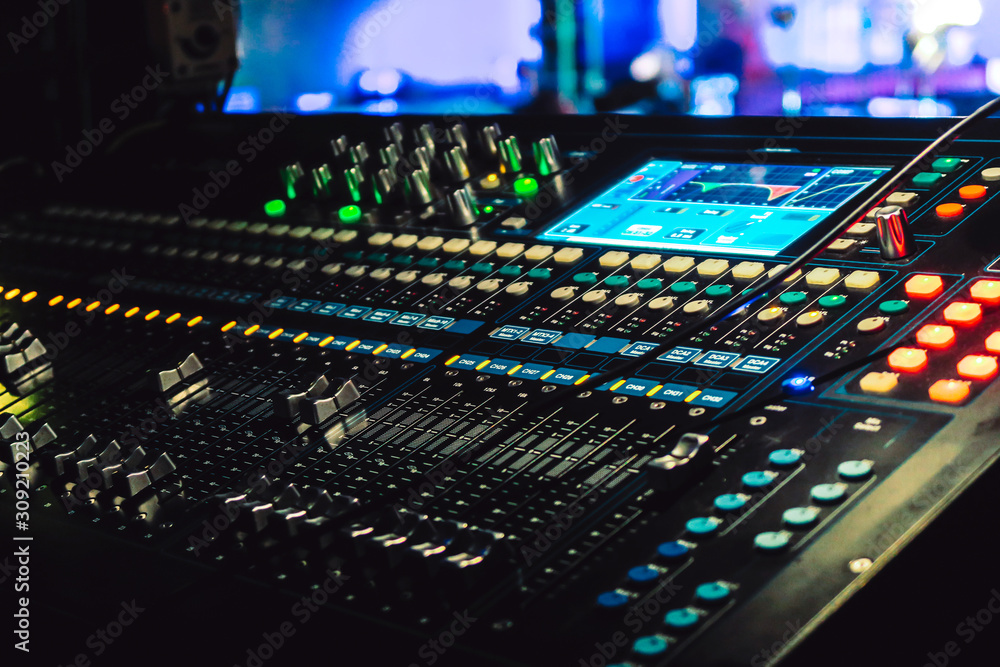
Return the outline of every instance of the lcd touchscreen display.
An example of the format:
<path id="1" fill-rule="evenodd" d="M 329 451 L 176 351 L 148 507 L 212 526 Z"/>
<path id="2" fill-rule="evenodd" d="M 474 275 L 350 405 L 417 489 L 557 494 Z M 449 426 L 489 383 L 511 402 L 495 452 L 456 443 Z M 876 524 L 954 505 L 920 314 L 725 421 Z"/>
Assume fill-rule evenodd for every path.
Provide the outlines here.
<path id="1" fill-rule="evenodd" d="M 684 250 L 766 257 L 775 257 L 820 224 L 841 206 L 885 174 L 890 167 L 854 166 L 811 166 L 788 164 L 739 164 L 661 160 L 649 161 L 612 187 L 544 230 L 538 238 L 578 243 L 636 247 L 660 250 Z"/>

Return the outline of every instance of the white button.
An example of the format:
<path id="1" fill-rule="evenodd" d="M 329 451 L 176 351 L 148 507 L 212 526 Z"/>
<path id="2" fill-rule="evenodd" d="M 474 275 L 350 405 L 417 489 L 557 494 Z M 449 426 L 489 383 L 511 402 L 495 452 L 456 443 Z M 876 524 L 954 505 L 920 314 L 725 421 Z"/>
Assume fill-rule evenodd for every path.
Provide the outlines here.
<path id="1" fill-rule="evenodd" d="M 575 294 L 575 288 L 571 286 L 563 286 L 552 291 L 550 296 L 555 299 L 561 301 L 573 298 Z"/>
<path id="2" fill-rule="evenodd" d="M 1000 167 L 993 167 L 985 169 L 981 173 L 981 177 L 984 181 L 991 182 L 1000 181 Z"/>
<path id="3" fill-rule="evenodd" d="M 501 224 L 501 226 L 506 228 L 513 229 L 521 229 L 525 227 L 527 223 L 525 219 L 521 217 L 514 216 L 506 219 Z"/>
<path id="4" fill-rule="evenodd" d="M 331 263 L 333 264 L 328 264 L 322 267 L 321 271 L 324 275 L 331 276 L 338 274 L 342 271 L 343 267 L 342 263 Z"/>
<path id="5" fill-rule="evenodd" d="M 411 234 L 403 234 L 392 240 L 392 246 L 396 248 L 403 249 L 409 248 L 418 242 L 418 236 Z"/>
<path id="6" fill-rule="evenodd" d="M 310 238 L 315 241 L 319 242 L 327 240 L 334 236 L 334 231 L 329 228 L 321 228 L 310 233 Z"/>
<path id="7" fill-rule="evenodd" d="M 340 243 L 348 243 L 352 241 L 357 238 L 358 234 L 357 230 L 342 230 L 335 233 L 333 237 L 334 241 Z"/>
<path id="8" fill-rule="evenodd" d="M 420 274 L 416 271 L 408 270 L 410 271 L 403 271 L 396 275 L 396 280 L 405 284 L 411 283 L 417 280 Z"/>
<path id="9" fill-rule="evenodd" d="M 864 236 L 869 234 L 874 230 L 876 226 L 874 223 L 862 222 L 858 222 L 849 227 L 846 233 L 851 235 L 860 236 Z"/>
<path id="10" fill-rule="evenodd" d="M 599 304 L 603 302 L 607 299 L 607 295 L 606 291 L 596 290 L 594 291 L 590 291 L 584 294 L 581 299 L 584 302 L 590 304 Z"/>
<path id="11" fill-rule="evenodd" d="M 431 286 L 437 286 L 443 283 L 447 275 L 442 273 L 433 273 L 425 276 L 421 279 L 421 283 Z"/>
<path id="12" fill-rule="evenodd" d="M 558 263 L 565 264 L 577 262 L 583 257 L 583 250 L 579 248 L 563 248 L 554 254 L 554 260 Z"/>
<path id="13" fill-rule="evenodd" d="M 382 246 L 392 241 L 393 237 L 393 234 L 386 232 L 380 232 L 374 234 L 368 238 L 368 244 L 372 246 Z"/>
<path id="14" fill-rule="evenodd" d="M 694 258 L 688 257 L 675 256 L 667 259 L 663 266 L 664 271 L 668 273 L 681 273 L 689 271 L 695 264 Z"/>
<path id="15" fill-rule="evenodd" d="M 223 263 L 230 264 L 234 264 L 239 261 L 240 257 L 239 253 L 230 253 L 222 257 Z"/>
<path id="16" fill-rule="evenodd" d="M 631 260 L 631 264 L 632 268 L 638 270 L 653 270 L 661 261 L 661 255 L 646 253 L 645 254 L 641 254 Z"/>
<path id="17" fill-rule="evenodd" d="M 284 259 L 279 257 L 277 258 L 271 258 L 265 261 L 264 266 L 272 270 L 281 268 L 284 264 Z"/>
<path id="18" fill-rule="evenodd" d="M 268 230 L 269 226 L 265 223 L 255 223 L 247 226 L 246 233 L 253 235 L 259 235 L 264 233 Z"/>
<path id="19" fill-rule="evenodd" d="M 763 324 L 770 324 L 780 320 L 785 316 L 785 311 L 779 307 L 772 307 L 763 310 L 758 313 L 756 319 Z"/>
<path id="20" fill-rule="evenodd" d="M 896 205 L 905 208 L 915 205 L 919 199 L 919 195 L 911 192 L 894 192 L 887 197 L 885 201 L 885 205 Z"/>
<path id="21" fill-rule="evenodd" d="M 428 236 L 420 239 L 417 243 L 417 249 L 425 251 L 430 251 L 438 248 L 444 243 L 444 239 L 439 236 Z"/>
<path id="22" fill-rule="evenodd" d="M 489 293 L 497 291 L 502 284 L 502 281 L 497 279 L 487 279 L 478 283 L 476 287 L 478 290 Z"/>
<path id="23" fill-rule="evenodd" d="M 497 248 L 497 243 L 493 241 L 480 240 L 470 246 L 469 251 L 472 255 L 479 256 L 484 256 L 493 252 Z"/>
<path id="24" fill-rule="evenodd" d="M 524 244 L 518 243 L 506 243 L 499 247 L 496 252 L 497 256 L 503 258 L 511 258 L 516 257 L 522 253 L 525 247 Z"/>
<path id="25" fill-rule="evenodd" d="M 674 297 L 665 296 L 667 297 L 658 297 L 650 301 L 648 307 L 652 310 L 660 310 L 673 308 L 676 301 Z"/>
<path id="26" fill-rule="evenodd" d="M 528 249 L 525 254 L 525 258 L 532 261 L 540 261 L 552 255 L 554 250 L 552 246 L 540 245 L 535 245 Z"/>
<path id="27" fill-rule="evenodd" d="M 629 253 L 620 251 L 609 251 L 600 257 L 599 263 L 602 267 L 613 268 L 620 266 L 629 260 Z"/>
<path id="28" fill-rule="evenodd" d="M 259 265 L 263 261 L 261 255 L 251 255 L 246 257 L 242 260 L 244 265 L 249 267 L 253 267 Z"/>
<path id="29" fill-rule="evenodd" d="M 701 314 L 705 314 L 710 310 L 711 302 L 707 300 L 696 300 L 688 303 L 683 307 L 683 312 L 688 315 Z"/>
<path id="30" fill-rule="evenodd" d="M 846 252 L 856 245 L 857 241 L 850 239 L 840 238 L 832 242 L 827 249 L 832 252 Z"/>
<path id="31" fill-rule="evenodd" d="M 766 266 L 762 263 L 745 261 L 738 264 L 733 268 L 732 272 L 733 278 L 747 280 L 756 278 L 764 272 Z"/>
<path id="32" fill-rule="evenodd" d="M 469 247 L 470 243 L 469 239 L 461 239 L 458 238 L 447 241 L 443 246 L 443 250 L 448 253 L 458 253 L 463 251 Z"/>
<path id="33" fill-rule="evenodd" d="M 305 268 L 306 264 L 306 260 L 302 259 L 298 259 L 288 263 L 288 268 L 293 271 L 298 272 Z"/>
<path id="34" fill-rule="evenodd" d="M 266 232 L 268 236 L 274 237 L 278 237 L 283 236 L 290 231 L 290 226 L 283 224 L 270 226 Z"/>
<path id="35" fill-rule="evenodd" d="M 847 276 L 844 283 L 847 288 L 854 289 L 870 289 L 879 283 L 880 277 L 878 273 L 874 271 L 855 271 Z"/>
<path id="36" fill-rule="evenodd" d="M 616 298 L 614 302 L 616 306 L 631 308 L 638 306 L 641 301 L 642 295 L 635 293 L 626 293 Z"/>
<path id="37" fill-rule="evenodd" d="M 472 276 L 457 276 L 449 281 L 448 285 L 457 289 L 466 289 L 470 287 L 473 281 Z"/>
<path id="38" fill-rule="evenodd" d="M 310 235 L 313 231 L 311 227 L 305 226 L 297 226 L 299 227 L 292 228 L 289 233 L 289 237 L 295 239 L 302 239 Z"/>
<path id="39" fill-rule="evenodd" d="M 392 276 L 392 269 L 386 268 L 379 268 L 372 271 L 370 275 L 373 279 L 378 280 L 386 280 Z"/>
<path id="40" fill-rule="evenodd" d="M 857 329 L 859 333 L 876 333 L 886 328 L 887 324 L 887 319 L 882 317 L 869 317 L 861 320 L 857 325 Z"/>
<path id="41" fill-rule="evenodd" d="M 799 315 L 796 319 L 796 324 L 801 327 L 806 328 L 821 324 L 824 318 L 822 312 L 818 311 L 810 311 Z"/>
<path id="42" fill-rule="evenodd" d="M 697 271 L 700 276 L 707 277 L 711 277 L 720 275 L 729 269 L 729 265 L 728 261 L 720 259 L 708 259 L 699 264 L 697 268 Z"/>
<path id="43" fill-rule="evenodd" d="M 228 224 L 225 228 L 227 232 L 236 233 L 242 232 L 247 229 L 248 223 L 244 221 L 236 221 Z"/>
<path id="44" fill-rule="evenodd" d="M 819 267 L 812 270 L 806 276 L 806 283 L 811 286 L 827 286 L 832 284 L 839 280 L 840 276 L 839 270 L 834 268 Z"/>
<path id="45" fill-rule="evenodd" d="M 189 260 L 194 259 L 198 256 L 199 252 L 196 248 L 185 249 L 185 250 L 181 252 L 181 258 Z"/>
<path id="46" fill-rule="evenodd" d="M 367 266 L 361 265 L 350 266 L 345 272 L 345 276 L 346 275 L 353 278 L 357 278 L 363 276 L 367 270 Z"/>
<path id="47" fill-rule="evenodd" d="M 781 271 L 788 265 L 782 264 L 776 266 L 769 270 L 767 275 L 770 278 L 774 276 Z M 798 279 L 801 275 L 801 270 L 796 270 L 782 282 L 788 283 L 792 282 Z"/>
<path id="48" fill-rule="evenodd" d="M 530 288 L 530 283 L 524 282 L 515 282 L 508 286 L 505 291 L 507 293 L 516 296 L 521 296 L 529 292 Z"/>

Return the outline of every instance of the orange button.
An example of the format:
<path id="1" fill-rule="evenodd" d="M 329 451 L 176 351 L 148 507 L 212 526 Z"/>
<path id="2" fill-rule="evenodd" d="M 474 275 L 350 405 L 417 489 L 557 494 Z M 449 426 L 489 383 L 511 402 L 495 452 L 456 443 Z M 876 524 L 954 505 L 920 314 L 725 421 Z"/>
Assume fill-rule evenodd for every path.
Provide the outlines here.
<path id="1" fill-rule="evenodd" d="M 961 199 L 970 200 L 979 199 L 985 196 L 987 192 L 986 188 L 981 185 L 967 185 L 960 188 L 958 192 Z"/>
<path id="2" fill-rule="evenodd" d="M 986 349 L 990 352 L 1000 354 L 1000 331 L 996 331 L 987 338 L 986 343 Z"/>
<path id="3" fill-rule="evenodd" d="M 994 280 L 980 280 L 971 286 L 970 290 L 973 300 L 992 306 L 1000 305 L 1000 281 Z"/>
<path id="4" fill-rule="evenodd" d="M 933 349 L 946 349 L 952 346 L 955 341 L 955 332 L 952 327 L 944 325 L 924 325 L 917 333 L 916 337 L 919 344 L 925 347 Z"/>
<path id="5" fill-rule="evenodd" d="M 961 381 L 951 380 L 939 380 L 930 387 L 928 392 L 931 399 L 935 401 L 955 404 L 960 403 L 966 399 L 970 392 L 969 383 Z"/>
<path id="6" fill-rule="evenodd" d="M 911 298 L 923 298 L 927 299 L 936 297 L 943 291 L 944 285 L 942 278 L 939 276 L 918 274 L 909 279 L 905 284 L 905 290 L 907 295 Z"/>
<path id="7" fill-rule="evenodd" d="M 948 305 L 944 311 L 944 318 L 948 323 L 969 326 L 974 325 L 981 321 L 982 315 L 982 309 L 980 305 L 975 303 L 961 302 L 955 302 Z"/>
<path id="8" fill-rule="evenodd" d="M 924 350 L 917 348 L 898 348 L 889 355 L 888 364 L 895 371 L 915 373 L 924 369 L 927 364 L 927 355 Z"/>
<path id="9" fill-rule="evenodd" d="M 957 366 L 958 371 L 961 376 L 967 378 L 981 380 L 989 380 L 995 377 L 998 371 L 998 366 L 996 358 L 986 355 L 968 355 L 961 360 Z"/>
<path id="10" fill-rule="evenodd" d="M 935 210 L 938 216 L 942 218 L 952 218 L 961 216 L 964 211 L 964 207 L 958 203 L 944 203 L 938 205 Z"/>

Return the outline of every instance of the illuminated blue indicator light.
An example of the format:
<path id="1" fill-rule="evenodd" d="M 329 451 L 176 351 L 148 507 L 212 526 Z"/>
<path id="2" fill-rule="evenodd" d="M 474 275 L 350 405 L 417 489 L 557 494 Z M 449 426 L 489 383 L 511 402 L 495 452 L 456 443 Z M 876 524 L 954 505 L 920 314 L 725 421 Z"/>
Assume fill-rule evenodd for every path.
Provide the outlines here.
<path id="1" fill-rule="evenodd" d="M 624 594 L 613 591 L 600 594 L 597 599 L 598 605 L 605 608 L 612 608 L 624 606 L 628 602 L 629 598 Z"/>
<path id="2" fill-rule="evenodd" d="M 770 453 L 768 458 L 771 464 L 776 466 L 783 467 L 797 464 L 801 459 L 803 455 L 802 450 L 792 449 L 779 449 Z"/>
<path id="3" fill-rule="evenodd" d="M 686 522 L 685 526 L 688 531 L 697 535 L 707 535 L 713 533 L 721 523 L 721 520 L 715 517 L 696 517 Z"/>
<path id="4" fill-rule="evenodd" d="M 666 625 L 673 628 L 682 629 L 691 627 L 699 621 L 699 615 L 687 608 L 670 610 L 664 617 L 664 621 Z"/>
<path id="5" fill-rule="evenodd" d="M 661 543 L 657 548 L 657 552 L 661 557 L 669 559 L 679 558 L 687 555 L 690 549 L 683 543 L 675 541 Z"/>
<path id="6" fill-rule="evenodd" d="M 628 576 L 631 581 L 638 583 L 648 583 L 655 580 L 660 576 L 660 572 L 656 569 L 650 566 L 637 566 L 629 570 Z"/>
<path id="7" fill-rule="evenodd" d="M 638 638 L 633 644 L 633 651 L 637 654 L 645 656 L 653 656 L 661 654 L 666 651 L 669 645 L 666 640 L 658 636 L 646 636 Z"/>
<path id="8" fill-rule="evenodd" d="M 695 598 L 709 602 L 716 602 L 726 599 L 730 594 L 730 589 L 716 582 L 710 582 L 701 584 L 695 589 Z"/>
<path id="9" fill-rule="evenodd" d="M 792 395 L 800 395 L 813 392 L 815 389 L 813 383 L 815 376 L 794 376 L 783 381 L 781 386 L 785 393 Z"/>

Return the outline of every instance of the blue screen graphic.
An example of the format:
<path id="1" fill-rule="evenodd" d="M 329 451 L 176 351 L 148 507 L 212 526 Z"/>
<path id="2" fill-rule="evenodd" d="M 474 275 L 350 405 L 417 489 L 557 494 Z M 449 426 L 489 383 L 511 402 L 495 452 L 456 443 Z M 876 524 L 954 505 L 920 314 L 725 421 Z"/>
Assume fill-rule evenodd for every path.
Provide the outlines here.
<path id="1" fill-rule="evenodd" d="M 540 234 L 541 239 L 617 246 L 714 252 L 767 257 L 776 256 L 821 223 L 838 208 L 889 170 L 883 167 L 730 164 L 653 160 Z"/>

